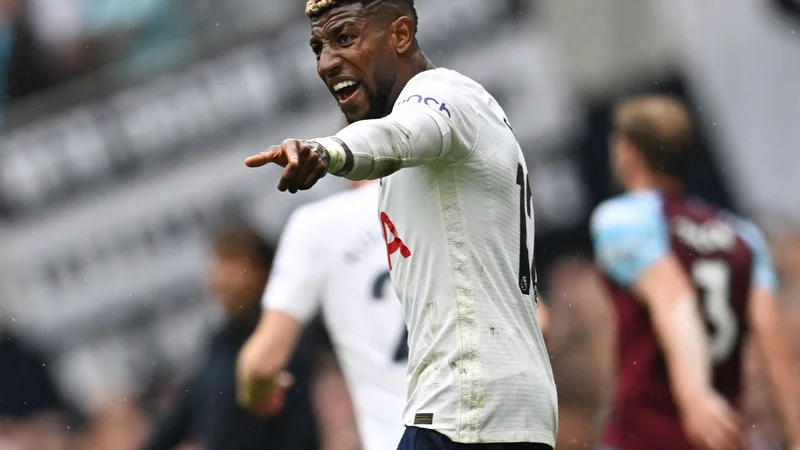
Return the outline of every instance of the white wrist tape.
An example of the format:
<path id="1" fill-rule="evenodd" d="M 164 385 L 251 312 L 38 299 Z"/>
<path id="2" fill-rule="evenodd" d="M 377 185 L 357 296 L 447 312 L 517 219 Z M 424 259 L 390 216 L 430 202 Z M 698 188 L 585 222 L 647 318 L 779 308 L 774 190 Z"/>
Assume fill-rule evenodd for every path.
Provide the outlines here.
<path id="1" fill-rule="evenodd" d="M 332 174 L 336 174 L 340 172 L 344 166 L 346 161 L 346 152 L 339 142 L 329 137 L 322 137 L 324 138 L 311 139 L 311 141 L 318 143 L 327 150 L 330 158 L 328 173 Z"/>

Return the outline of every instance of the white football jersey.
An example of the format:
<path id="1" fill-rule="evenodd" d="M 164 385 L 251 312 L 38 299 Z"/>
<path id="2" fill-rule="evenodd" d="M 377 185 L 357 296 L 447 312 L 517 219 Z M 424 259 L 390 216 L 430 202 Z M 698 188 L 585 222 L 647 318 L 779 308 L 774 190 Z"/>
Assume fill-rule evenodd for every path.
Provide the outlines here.
<path id="1" fill-rule="evenodd" d="M 406 390 L 407 335 L 402 309 L 393 290 L 387 265 L 387 254 L 378 219 L 378 182 L 342 192 L 299 208 L 294 212 L 282 234 L 272 273 L 263 299 L 264 309 L 283 311 L 305 325 L 321 312 L 348 387 L 353 402 L 359 435 L 364 450 L 383 450 L 396 448 L 404 430 L 402 419 Z"/>
<path id="2" fill-rule="evenodd" d="M 432 162 L 399 170 L 381 180 L 380 215 L 387 246 L 393 284 L 402 305 L 409 332 L 408 401 L 404 415 L 405 425 L 433 429 L 460 443 L 519 442 L 540 442 L 554 447 L 557 433 L 557 397 L 549 358 L 538 322 L 533 253 L 534 223 L 527 169 L 523 154 L 502 108 L 480 84 L 452 70 L 438 69 L 418 73 L 404 88 L 388 120 L 416 111 L 437 112 L 436 120 L 445 144 L 440 157 Z M 341 139 L 357 142 L 344 131 Z"/>

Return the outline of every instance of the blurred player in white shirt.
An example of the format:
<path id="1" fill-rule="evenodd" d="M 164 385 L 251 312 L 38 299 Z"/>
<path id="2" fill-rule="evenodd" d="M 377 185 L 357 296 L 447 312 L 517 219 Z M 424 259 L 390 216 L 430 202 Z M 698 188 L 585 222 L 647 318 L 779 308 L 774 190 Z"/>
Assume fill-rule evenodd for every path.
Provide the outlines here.
<path id="1" fill-rule="evenodd" d="M 525 159 L 501 107 L 478 83 L 454 71 L 435 68 L 418 47 L 416 36 L 417 17 L 412 0 L 310 0 L 305 11 L 312 21 L 311 46 L 317 57 L 317 70 L 351 124 L 334 136 L 310 140 L 288 140 L 246 160 L 250 168 L 275 163 L 285 168 L 278 189 L 293 192 L 310 188 L 327 173 L 355 180 L 382 178 L 379 211 L 393 284 L 402 305 L 409 332 L 408 395 L 403 421 L 407 427 L 399 449 L 448 449 L 465 447 L 487 449 L 544 449 L 554 447 L 557 430 L 557 399 L 552 373 L 537 316 L 536 279 L 533 264 L 533 215 Z M 260 369 L 257 358 L 242 354 L 240 378 L 244 386 L 253 386 L 274 374 Z M 259 396 L 245 389 L 243 403 L 256 404 Z"/>
<path id="2" fill-rule="evenodd" d="M 385 246 L 376 215 L 379 191 L 377 182 L 360 182 L 355 188 L 299 208 L 291 217 L 281 237 L 270 281 L 263 298 L 263 315 L 258 327 L 246 345 L 247 351 L 257 357 L 260 364 L 273 374 L 279 374 L 304 328 L 320 311 L 342 371 L 353 403 L 358 431 L 363 450 L 382 450 L 394 447 L 403 433 L 402 414 L 406 394 L 405 371 L 408 356 L 407 333 L 400 305 L 391 286 L 386 260 Z"/>

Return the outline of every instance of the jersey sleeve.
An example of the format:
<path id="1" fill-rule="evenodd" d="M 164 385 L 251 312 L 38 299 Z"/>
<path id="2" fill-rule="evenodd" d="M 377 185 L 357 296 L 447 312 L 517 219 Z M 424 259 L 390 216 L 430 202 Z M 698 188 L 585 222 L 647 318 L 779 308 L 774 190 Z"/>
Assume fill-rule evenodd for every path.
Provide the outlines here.
<path id="1" fill-rule="evenodd" d="M 756 288 L 774 292 L 778 290 L 778 280 L 767 241 L 760 229 L 752 223 L 743 219 L 739 219 L 735 221 L 737 232 L 747 244 L 753 253 L 753 265 L 751 285 Z"/>
<path id="2" fill-rule="evenodd" d="M 601 270 L 617 283 L 626 287 L 633 285 L 644 272 L 652 265 L 669 254 L 670 248 L 667 225 L 657 203 L 624 199 L 617 199 L 600 206 L 593 215 L 591 222 L 591 230 L 596 259 Z"/>
<path id="3" fill-rule="evenodd" d="M 301 209 L 292 214 L 281 236 L 273 265 L 262 300 L 263 310 L 275 310 L 283 312 L 305 325 L 315 317 L 320 308 L 326 263 L 329 253 L 324 242 L 325 234 L 320 232 L 319 225 L 309 211 Z"/>
<path id="4" fill-rule="evenodd" d="M 447 83 L 443 76 L 426 76 L 421 80 L 412 79 L 403 91 L 391 114 L 381 119 L 359 121 L 350 125 L 335 135 L 335 139 L 325 138 L 316 140 L 324 145 L 331 154 L 331 173 L 353 180 L 374 179 L 386 176 L 400 169 L 437 163 L 444 165 L 454 164 L 468 157 L 477 139 L 479 122 L 477 110 L 469 105 L 471 93 L 466 89 L 459 89 L 459 83 Z M 347 150 L 352 154 L 352 166 L 345 172 L 339 172 L 345 165 Z M 337 140 L 345 145 L 336 145 Z"/>

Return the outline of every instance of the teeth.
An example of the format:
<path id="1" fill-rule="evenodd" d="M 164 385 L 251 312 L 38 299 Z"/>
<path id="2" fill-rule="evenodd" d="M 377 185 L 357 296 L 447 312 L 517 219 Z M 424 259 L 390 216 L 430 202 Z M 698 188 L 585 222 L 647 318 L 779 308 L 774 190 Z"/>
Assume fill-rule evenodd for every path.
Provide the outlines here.
<path id="1" fill-rule="evenodd" d="M 357 84 L 356 82 L 347 80 L 349 81 L 343 81 L 333 86 L 333 91 L 338 92 L 343 89 Z"/>

